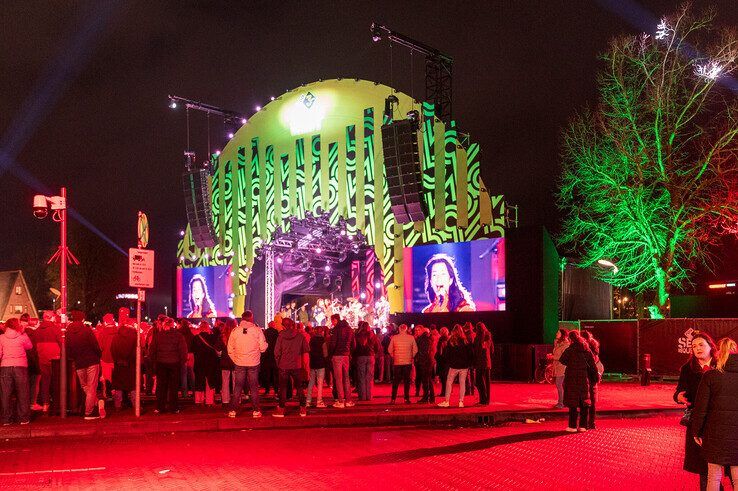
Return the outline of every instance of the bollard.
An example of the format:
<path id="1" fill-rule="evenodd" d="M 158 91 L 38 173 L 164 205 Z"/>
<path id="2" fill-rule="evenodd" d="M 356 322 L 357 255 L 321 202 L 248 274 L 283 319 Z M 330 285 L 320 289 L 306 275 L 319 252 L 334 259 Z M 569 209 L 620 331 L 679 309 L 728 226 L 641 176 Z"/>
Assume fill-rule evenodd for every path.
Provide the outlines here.
<path id="1" fill-rule="evenodd" d="M 651 370 L 651 355 L 646 353 L 642 355 L 641 360 L 641 386 L 650 386 L 652 368 Z"/>

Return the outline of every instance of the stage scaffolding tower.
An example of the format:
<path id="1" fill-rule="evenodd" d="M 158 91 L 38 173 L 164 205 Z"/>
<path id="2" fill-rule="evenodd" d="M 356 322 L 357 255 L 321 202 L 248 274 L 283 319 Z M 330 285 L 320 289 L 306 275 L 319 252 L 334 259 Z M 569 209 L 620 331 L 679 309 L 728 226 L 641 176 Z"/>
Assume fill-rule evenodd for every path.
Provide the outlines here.
<path id="1" fill-rule="evenodd" d="M 275 313 L 274 299 L 275 294 L 274 273 L 275 275 L 274 264 L 275 257 L 274 250 L 270 247 L 266 247 L 264 251 L 265 294 L 264 298 L 265 304 L 265 320 L 264 327 L 268 326 L 268 323 L 274 319 Z"/>

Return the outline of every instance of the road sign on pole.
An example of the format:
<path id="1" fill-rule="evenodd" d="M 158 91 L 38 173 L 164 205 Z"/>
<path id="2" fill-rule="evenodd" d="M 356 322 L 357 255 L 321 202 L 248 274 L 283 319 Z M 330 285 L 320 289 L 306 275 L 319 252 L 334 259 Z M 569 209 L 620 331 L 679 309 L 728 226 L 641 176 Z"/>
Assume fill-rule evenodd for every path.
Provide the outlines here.
<path id="1" fill-rule="evenodd" d="M 154 262 L 155 256 L 154 251 L 145 249 L 149 240 L 149 226 L 146 214 L 139 210 L 137 228 L 137 249 L 129 248 L 129 286 L 137 288 L 136 327 L 137 332 L 136 343 L 135 403 L 135 416 L 140 418 L 141 365 L 141 304 L 145 299 L 145 288 L 154 288 Z"/>

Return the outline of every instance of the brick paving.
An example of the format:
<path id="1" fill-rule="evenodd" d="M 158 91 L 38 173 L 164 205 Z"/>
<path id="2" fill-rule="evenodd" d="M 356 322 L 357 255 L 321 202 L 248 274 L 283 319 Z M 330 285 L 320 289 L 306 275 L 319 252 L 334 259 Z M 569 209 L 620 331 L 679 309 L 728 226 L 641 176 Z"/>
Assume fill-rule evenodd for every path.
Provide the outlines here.
<path id="1" fill-rule="evenodd" d="M 138 435 L 134 436 L 40 439 L 0 443 L 0 490 L 60 487 L 75 489 L 390 489 L 576 489 L 697 489 L 697 477 L 681 471 L 683 432 L 675 415 L 643 418 L 609 419 L 598 422 L 598 430 L 580 434 L 564 434 L 562 422 L 535 424 L 512 423 L 496 427 L 400 427 L 261 430 Z"/>

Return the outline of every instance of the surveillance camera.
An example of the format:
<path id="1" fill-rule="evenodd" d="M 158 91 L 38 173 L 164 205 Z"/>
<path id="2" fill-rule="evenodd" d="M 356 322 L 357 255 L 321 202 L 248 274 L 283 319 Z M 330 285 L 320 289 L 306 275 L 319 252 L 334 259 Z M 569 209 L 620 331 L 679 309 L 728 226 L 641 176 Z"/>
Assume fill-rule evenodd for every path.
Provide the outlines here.
<path id="1" fill-rule="evenodd" d="M 47 198 L 43 195 L 35 195 L 33 201 L 33 213 L 36 218 L 41 219 L 45 218 L 48 214 Z"/>

